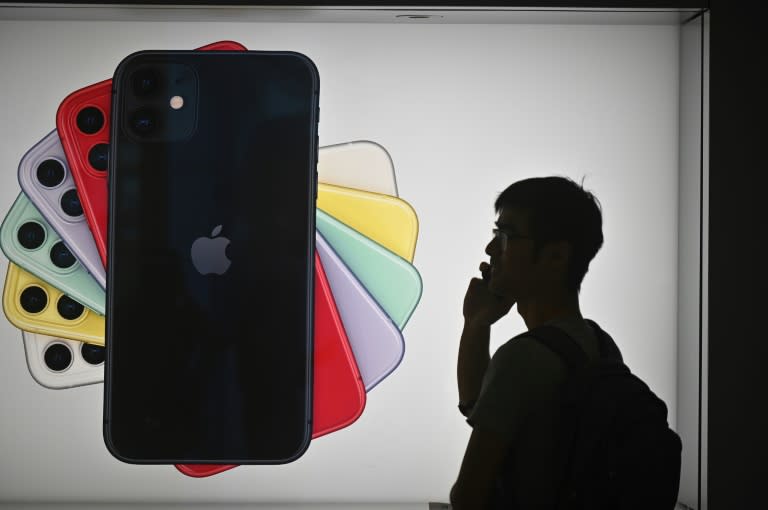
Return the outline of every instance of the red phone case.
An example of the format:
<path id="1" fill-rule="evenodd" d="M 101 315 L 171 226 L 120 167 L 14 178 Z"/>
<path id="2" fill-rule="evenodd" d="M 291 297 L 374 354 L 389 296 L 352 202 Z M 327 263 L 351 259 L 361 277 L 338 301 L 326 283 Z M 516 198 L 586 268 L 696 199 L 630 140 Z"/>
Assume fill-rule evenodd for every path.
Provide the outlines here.
<path id="1" fill-rule="evenodd" d="M 343 428 L 353 423 L 362 414 L 366 401 L 365 388 L 350 346 L 319 256 L 316 252 L 315 257 L 315 285 L 313 410 L 313 439 Z M 176 468 L 184 474 L 194 477 L 207 477 L 233 468 L 237 465 L 199 464 L 177 464 Z"/>
<path id="2" fill-rule="evenodd" d="M 106 268 L 108 195 L 107 188 L 107 172 L 96 170 L 89 161 L 89 151 L 98 144 L 109 144 L 110 115 L 112 92 L 112 78 L 83 88 L 68 95 L 60 104 L 56 116 L 57 130 L 71 171 L 73 176 L 82 208 L 93 236 L 103 264 Z M 102 114 L 104 118 L 103 126 L 96 132 L 92 134 L 83 133 L 77 126 L 77 116 L 82 109 L 89 106 L 97 108 Z M 197 49 L 203 51 L 247 51 L 246 47 L 234 41 L 219 41 Z"/>

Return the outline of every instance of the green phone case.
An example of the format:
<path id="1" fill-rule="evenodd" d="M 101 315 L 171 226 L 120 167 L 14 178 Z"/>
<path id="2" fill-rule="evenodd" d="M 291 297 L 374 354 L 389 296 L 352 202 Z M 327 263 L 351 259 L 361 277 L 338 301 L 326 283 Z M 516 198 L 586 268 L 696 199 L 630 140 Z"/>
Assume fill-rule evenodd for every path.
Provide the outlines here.
<path id="1" fill-rule="evenodd" d="M 79 261 L 75 258 L 74 264 L 65 268 L 58 267 L 52 261 L 51 250 L 59 242 L 64 242 L 26 195 L 22 192 L 18 196 L 0 227 L 0 246 L 8 259 L 35 276 L 101 315 L 105 314 L 105 291 Z M 19 238 L 19 230 L 25 223 L 35 223 L 42 228 L 44 239 L 40 245 L 30 249 L 23 246 Z"/>
<path id="2" fill-rule="evenodd" d="M 351 271 L 397 326 L 401 331 L 410 318 L 420 299 L 422 291 L 422 280 L 416 268 L 406 260 L 321 210 L 317 208 L 316 223 L 317 229 Z"/>

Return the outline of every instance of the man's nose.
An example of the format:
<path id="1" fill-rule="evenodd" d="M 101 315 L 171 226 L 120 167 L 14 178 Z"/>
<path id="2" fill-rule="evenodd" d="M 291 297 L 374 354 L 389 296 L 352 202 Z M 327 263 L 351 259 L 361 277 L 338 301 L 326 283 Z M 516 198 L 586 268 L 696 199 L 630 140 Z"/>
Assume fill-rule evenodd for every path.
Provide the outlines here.
<path id="1" fill-rule="evenodd" d="M 491 255 L 498 253 L 498 243 L 496 237 L 493 237 L 490 242 L 486 245 L 485 249 L 485 253 L 490 256 Z"/>

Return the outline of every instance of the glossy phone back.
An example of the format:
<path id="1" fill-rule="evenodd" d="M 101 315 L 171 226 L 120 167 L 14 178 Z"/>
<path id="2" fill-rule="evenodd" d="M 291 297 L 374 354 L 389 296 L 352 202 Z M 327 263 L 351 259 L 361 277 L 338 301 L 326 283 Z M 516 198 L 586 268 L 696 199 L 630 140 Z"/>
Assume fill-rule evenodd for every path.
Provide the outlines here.
<path id="1" fill-rule="evenodd" d="M 0 248 L 10 260 L 67 295 L 103 316 L 105 309 L 105 291 L 76 258 L 36 207 L 28 198 L 25 193 L 20 192 L 0 227 Z"/>
<path id="2" fill-rule="evenodd" d="M 415 267 L 406 260 L 319 209 L 316 215 L 316 228 L 345 264 L 401 331 L 410 318 L 420 299 L 422 290 L 422 279 Z"/>
<path id="3" fill-rule="evenodd" d="M 314 305 L 314 209 L 319 75 L 311 60 L 295 52 L 225 51 L 142 51 L 126 57 L 115 71 L 110 134 L 107 330 L 107 362 L 105 374 L 104 440 L 112 455 L 125 462 L 148 464 L 280 464 L 297 460 L 309 447 L 312 431 L 312 405 Z M 180 109 L 168 103 L 169 96 L 184 102 Z M 147 332 L 146 323 L 157 326 Z"/>
<path id="4" fill-rule="evenodd" d="M 332 290 L 359 369 L 362 376 L 366 391 L 370 391 L 393 371 L 400 363 L 403 357 L 405 346 L 402 334 L 392 320 L 383 310 L 320 234 L 316 234 L 316 247 L 326 272 Z"/>
<path id="5" fill-rule="evenodd" d="M 317 170 L 319 182 L 368 191 L 394 196 L 398 196 L 397 186 L 394 166 L 388 151 L 381 145 L 375 142 L 366 140 L 358 140 L 349 142 L 324 146 L 320 148 Z"/>
<path id="6" fill-rule="evenodd" d="M 68 297 L 57 289 L 41 280 L 12 262 L 9 261 L 3 293 L 3 307 L 5 315 L 12 324 L 22 330 L 40 334 L 60 337 L 104 346 L 105 321 L 104 316 L 100 315 Z"/>
<path id="7" fill-rule="evenodd" d="M 107 173 L 109 138 L 111 121 L 112 79 L 108 79 L 83 88 L 68 95 L 60 104 L 56 114 L 56 123 L 60 140 L 77 187 L 80 202 L 94 239 L 104 267 L 106 267 L 107 235 Z M 198 51 L 245 51 L 245 46 L 233 41 L 221 41 L 199 48 Z"/>
<path id="8" fill-rule="evenodd" d="M 103 289 L 106 285 L 105 267 L 102 262 L 92 234 L 82 209 L 74 180 L 58 135 L 58 131 L 54 129 L 24 155 L 20 162 L 18 170 L 18 179 L 22 189 L 70 250 Z"/>
<path id="9" fill-rule="evenodd" d="M 409 262 L 413 260 L 418 234 L 418 220 L 415 211 L 406 201 L 394 196 L 327 184 L 319 183 L 318 190 L 317 208 L 324 211 L 338 220 L 388 249 Z"/>
<path id="10" fill-rule="evenodd" d="M 313 405 L 313 426 L 312 439 L 317 438 L 350 425 L 362 414 L 366 400 L 364 382 L 355 359 L 354 348 L 350 343 L 337 306 L 332 289 L 319 252 L 315 254 L 315 328 Z M 237 466 L 229 465 L 190 464 L 176 466 L 179 471 L 191 477 L 207 477 L 227 470 Z"/>
<path id="11" fill-rule="evenodd" d="M 23 340 L 27 364 L 30 374 L 37 383 L 49 389 L 65 389 L 103 382 L 104 366 L 104 348 L 100 346 L 62 338 L 22 331 Z"/>
<path id="12" fill-rule="evenodd" d="M 354 187 L 368 191 L 389 194 L 397 196 L 397 190 L 393 165 L 388 153 L 377 143 L 365 141 L 357 141 L 341 144 L 320 147 L 318 163 L 318 180 L 324 183 Z M 324 366 L 317 364 L 317 358 L 322 350 L 339 351 L 332 340 L 333 336 L 318 335 L 317 330 L 318 323 L 317 314 L 322 313 L 322 307 L 317 301 L 321 296 L 317 289 L 325 285 L 321 282 L 326 279 L 316 272 L 316 301 L 315 305 L 316 319 L 315 348 L 315 415 L 324 407 L 325 400 L 317 389 L 319 372 Z M 333 299 L 333 288 L 345 295 L 353 295 L 355 291 L 347 291 L 345 285 L 355 287 L 355 278 L 342 263 L 326 272 Z M 231 465 L 198 464 L 176 465 L 179 471 L 191 477 L 205 477 L 214 475 L 235 467 Z M 358 351 L 355 355 L 367 360 L 369 356 L 365 352 L 370 337 L 366 331 L 359 331 L 354 327 L 364 322 L 353 320 L 353 327 L 348 330 L 349 345 L 354 340 L 353 352 Z M 366 391 L 375 385 L 384 371 L 366 362 L 360 383 L 365 385 Z M 319 258 L 331 258 L 321 256 L 325 248 L 316 243 Z M 316 420 L 313 429 L 313 439 L 319 437 Z M 399 346 L 395 340 L 395 351 L 403 352 L 402 339 Z M 373 351 L 379 352 L 378 343 L 371 346 Z M 316 259 L 316 268 L 325 266 Z M 351 307 L 352 311 L 362 305 L 356 303 Z M 391 324 L 391 320 L 383 313 L 384 319 Z M 394 337 L 401 336 L 395 327 Z M 372 324 L 377 324 L 377 319 L 373 317 Z M 381 343 L 388 346 L 387 340 Z M 343 278 L 337 278 L 339 272 Z M 378 307 L 375 303 L 370 308 Z M 331 264 L 337 262 L 331 259 Z M 358 289 L 362 293 L 366 290 Z"/>

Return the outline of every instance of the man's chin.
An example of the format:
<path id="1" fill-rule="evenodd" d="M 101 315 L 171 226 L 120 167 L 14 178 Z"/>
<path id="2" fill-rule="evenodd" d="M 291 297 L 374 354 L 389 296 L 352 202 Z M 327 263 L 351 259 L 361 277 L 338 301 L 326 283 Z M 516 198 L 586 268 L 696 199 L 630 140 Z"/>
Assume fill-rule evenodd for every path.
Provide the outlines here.
<path id="1" fill-rule="evenodd" d="M 504 291 L 502 287 L 494 280 L 493 276 L 490 276 L 488 284 L 488 290 L 493 294 L 499 297 L 504 297 Z"/>

